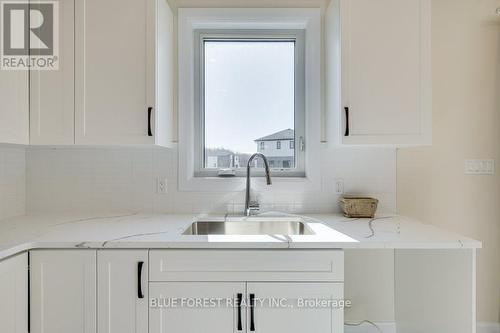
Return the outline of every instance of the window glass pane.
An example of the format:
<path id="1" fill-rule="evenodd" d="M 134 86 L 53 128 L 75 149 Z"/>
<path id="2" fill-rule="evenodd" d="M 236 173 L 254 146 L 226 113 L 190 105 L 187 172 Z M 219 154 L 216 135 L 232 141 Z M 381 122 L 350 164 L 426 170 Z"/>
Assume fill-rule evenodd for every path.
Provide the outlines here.
<path id="1" fill-rule="evenodd" d="M 295 86 L 294 82 L 295 58 L 295 43 L 291 41 L 215 41 L 205 40 L 204 45 L 204 66 L 205 70 L 204 95 L 205 155 L 205 168 L 245 167 L 250 155 L 255 152 L 261 152 L 266 155 L 271 165 L 276 168 L 295 168 L 295 151 L 292 145 L 282 144 L 279 140 L 286 142 L 294 139 L 294 114 Z M 258 159 L 257 166 L 262 166 L 262 162 Z"/>

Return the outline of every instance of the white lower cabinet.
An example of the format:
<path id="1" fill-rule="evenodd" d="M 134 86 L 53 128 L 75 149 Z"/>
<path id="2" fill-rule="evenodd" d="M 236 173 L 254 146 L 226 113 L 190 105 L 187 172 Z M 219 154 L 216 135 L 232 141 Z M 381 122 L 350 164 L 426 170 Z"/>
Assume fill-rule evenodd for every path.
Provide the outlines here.
<path id="1" fill-rule="evenodd" d="M 77 249 L 73 250 L 35 250 L 30 252 L 31 333 L 252 333 L 343 333 L 343 309 L 331 305 L 343 298 L 343 252 L 335 250 L 316 251 L 256 250 L 227 251 L 223 250 L 102 250 Z M 27 284 L 27 259 L 21 257 L 0 263 L 0 288 L 8 303 L 20 299 L 13 309 L 0 300 L 0 332 L 27 333 L 26 326 L 22 316 L 28 299 L 23 283 Z"/>
<path id="2" fill-rule="evenodd" d="M 98 250 L 97 255 L 97 316 L 98 320 L 97 329 L 97 333 L 148 333 L 148 250 Z"/>
<path id="3" fill-rule="evenodd" d="M 149 333 L 253 333 L 343 333 L 343 309 L 335 306 L 335 302 L 343 299 L 343 252 L 336 250 L 239 250 L 235 251 L 219 250 L 150 250 L 150 292 Z"/>
<path id="4" fill-rule="evenodd" d="M 176 333 L 193 332 L 227 333 L 240 332 L 282 333 L 343 333 L 343 309 L 331 307 L 335 301 L 341 300 L 343 296 L 343 283 L 309 283 L 241 282 L 155 282 L 150 285 L 151 306 L 150 313 L 150 333 Z M 322 306 L 318 306 L 316 301 L 325 301 Z"/>
<path id="5" fill-rule="evenodd" d="M 194 303 L 209 300 L 236 300 L 239 293 L 242 299 L 245 292 L 245 283 L 238 282 L 154 282 L 150 284 L 151 307 L 150 312 L 150 333 L 196 333 L 203 332 L 224 333 L 241 332 L 244 328 L 244 310 L 238 311 L 237 302 L 226 302 L 221 306 L 201 306 Z M 240 330 L 238 330 L 239 319 L 241 323 Z"/>
<path id="6" fill-rule="evenodd" d="M 343 284 L 339 283 L 277 283 L 257 282 L 247 284 L 247 291 L 250 302 L 253 298 L 254 312 L 248 314 L 249 321 L 248 332 L 271 333 L 328 333 L 338 333 L 343 331 L 343 310 L 335 306 L 335 302 L 343 299 Z"/>
<path id="7" fill-rule="evenodd" d="M 96 250 L 36 250 L 30 252 L 30 272 L 31 276 L 30 283 L 31 333 L 96 333 Z"/>
<path id="8" fill-rule="evenodd" d="M 5 333 L 28 333 L 28 253 L 23 253 L 0 262 L 0 332 Z"/>

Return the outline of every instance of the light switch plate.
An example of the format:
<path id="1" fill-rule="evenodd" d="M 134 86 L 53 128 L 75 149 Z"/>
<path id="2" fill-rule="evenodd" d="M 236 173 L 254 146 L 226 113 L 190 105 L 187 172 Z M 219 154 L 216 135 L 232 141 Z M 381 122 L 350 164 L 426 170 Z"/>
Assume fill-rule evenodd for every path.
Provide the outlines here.
<path id="1" fill-rule="evenodd" d="M 467 159 L 469 160 L 465 160 L 465 174 L 472 175 L 493 175 L 495 172 L 495 164 L 493 159 Z"/>

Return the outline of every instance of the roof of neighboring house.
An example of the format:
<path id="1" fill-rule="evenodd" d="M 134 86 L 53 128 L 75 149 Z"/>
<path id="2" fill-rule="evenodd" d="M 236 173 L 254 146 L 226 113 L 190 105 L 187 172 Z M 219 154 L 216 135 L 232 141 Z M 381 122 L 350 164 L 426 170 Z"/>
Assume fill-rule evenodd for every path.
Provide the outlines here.
<path id="1" fill-rule="evenodd" d="M 285 140 L 293 140 L 294 138 L 294 130 L 292 129 L 287 129 L 280 131 L 267 136 L 265 136 L 255 140 L 253 141 L 266 141 Z"/>

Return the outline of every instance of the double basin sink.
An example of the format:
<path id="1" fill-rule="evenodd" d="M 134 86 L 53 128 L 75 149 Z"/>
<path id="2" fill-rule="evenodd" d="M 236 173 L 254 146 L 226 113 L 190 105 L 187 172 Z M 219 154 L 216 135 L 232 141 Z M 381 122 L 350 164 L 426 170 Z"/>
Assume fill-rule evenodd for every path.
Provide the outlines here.
<path id="1" fill-rule="evenodd" d="M 200 220 L 192 223 L 183 233 L 183 235 L 314 235 L 314 232 L 301 219 L 295 218 L 270 218 L 248 217 L 240 218 L 229 218 L 222 221 L 214 220 Z"/>

